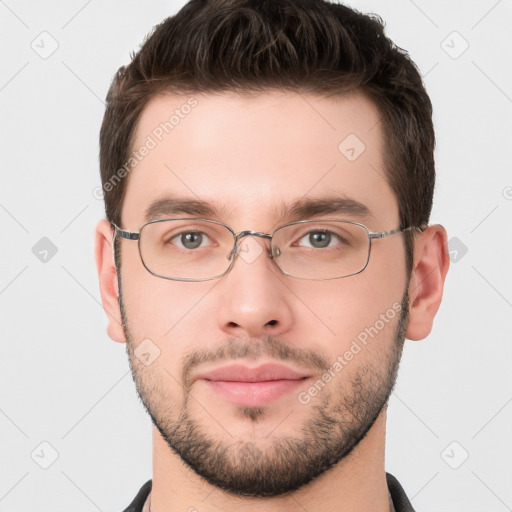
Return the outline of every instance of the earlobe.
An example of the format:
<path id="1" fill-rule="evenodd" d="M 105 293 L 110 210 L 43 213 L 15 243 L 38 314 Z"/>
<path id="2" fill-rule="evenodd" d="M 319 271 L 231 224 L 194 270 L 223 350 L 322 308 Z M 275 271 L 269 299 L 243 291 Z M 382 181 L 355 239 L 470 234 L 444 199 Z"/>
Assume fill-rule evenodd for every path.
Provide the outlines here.
<path id="1" fill-rule="evenodd" d="M 106 220 L 102 220 L 96 225 L 95 236 L 95 254 L 102 304 L 108 319 L 107 332 L 110 338 L 117 342 L 126 342 L 124 331 L 122 325 L 122 320 L 119 301 L 119 293 L 117 273 L 114 260 L 112 242 L 113 232 L 110 223 Z"/>
<path id="2" fill-rule="evenodd" d="M 442 299 L 445 279 L 449 268 L 449 254 L 447 246 L 447 236 L 445 228 L 440 225 L 431 225 L 416 239 L 415 244 L 413 269 L 409 286 L 410 315 L 406 335 L 407 339 L 416 340 L 424 339 L 431 331 L 434 319 Z"/>

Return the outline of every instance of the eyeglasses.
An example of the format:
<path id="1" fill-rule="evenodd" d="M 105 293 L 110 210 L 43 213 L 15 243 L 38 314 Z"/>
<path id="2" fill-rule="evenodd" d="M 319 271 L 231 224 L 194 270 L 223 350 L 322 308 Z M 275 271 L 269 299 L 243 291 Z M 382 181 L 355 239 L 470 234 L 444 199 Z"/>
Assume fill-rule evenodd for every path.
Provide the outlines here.
<path id="1" fill-rule="evenodd" d="M 138 233 L 123 230 L 114 224 L 114 245 L 117 237 L 129 240 L 138 240 L 138 248 L 143 265 L 152 274 L 158 277 L 180 281 L 203 281 L 217 279 L 230 272 L 238 254 L 249 264 L 263 252 L 259 244 L 243 244 L 239 241 L 245 237 L 259 237 L 270 241 L 268 256 L 285 275 L 305 280 L 328 280 L 346 277 L 360 273 L 367 267 L 371 251 L 372 241 L 410 230 L 425 231 L 420 227 L 410 227 L 374 233 L 361 223 L 342 220 L 303 220 L 290 223 L 279 227 L 271 234 L 248 230 L 236 233 L 228 226 L 218 221 L 200 218 L 173 218 L 153 220 L 143 225 Z"/>

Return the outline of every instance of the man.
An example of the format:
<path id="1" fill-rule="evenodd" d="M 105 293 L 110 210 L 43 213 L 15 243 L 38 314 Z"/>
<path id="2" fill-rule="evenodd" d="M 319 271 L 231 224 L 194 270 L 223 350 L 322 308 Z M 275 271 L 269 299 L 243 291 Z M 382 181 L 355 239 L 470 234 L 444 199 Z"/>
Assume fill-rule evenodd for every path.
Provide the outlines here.
<path id="1" fill-rule="evenodd" d="M 110 89 L 100 137 L 100 162 L 107 218 L 97 225 L 96 254 L 102 300 L 109 320 L 107 333 L 114 341 L 125 343 L 138 393 L 153 422 L 153 478 L 142 487 L 127 511 L 374 511 L 413 511 L 401 484 L 384 469 L 386 407 L 395 382 L 404 339 L 419 340 L 429 335 L 439 305 L 449 264 L 444 227 L 428 224 L 434 184 L 432 108 L 417 70 L 406 54 L 385 37 L 381 21 L 321 0 L 218 0 L 189 2 L 175 15 L 159 25 L 127 66 L 120 69 Z"/>

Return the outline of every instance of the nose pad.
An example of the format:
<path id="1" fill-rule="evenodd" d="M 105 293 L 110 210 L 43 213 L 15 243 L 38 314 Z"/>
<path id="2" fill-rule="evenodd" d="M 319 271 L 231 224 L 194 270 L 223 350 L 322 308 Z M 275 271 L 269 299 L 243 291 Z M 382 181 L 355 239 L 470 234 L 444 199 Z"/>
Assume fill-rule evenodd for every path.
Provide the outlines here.
<path id="1" fill-rule="evenodd" d="M 230 261 L 231 261 L 238 255 L 239 251 L 239 242 L 236 242 L 233 248 L 226 258 Z"/>
<path id="2" fill-rule="evenodd" d="M 269 252 L 269 256 L 271 259 L 275 259 L 281 255 L 281 251 L 279 247 L 272 247 L 270 251 Z"/>
<path id="3" fill-rule="evenodd" d="M 234 259 L 241 255 L 241 253 L 246 253 L 256 252 L 256 257 L 261 253 L 266 252 L 269 258 L 269 259 L 273 259 L 281 254 L 280 249 L 278 248 L 273 248 L 271 242 L 266 251 L 264 251 L 258 247 L 257 252 L 250 248 L 244 247 L 244 241 L 248 239 L 246 238 L 251 236 L 258 237 L 265 239 L 268 236 L 262 236 L 258 232 L 253 232 L 253 233 L 246 235 L 243 237 L 239 238 L 227 257 L 227 259 L 233 263 L 233 259 Z M 252 262 L 252 260 L 257 258 L 247 253 L 246 256 L 247 257 L 241 256 L 246 262 Z M 253 239 L 256 244 L 257 242 Z"/>
<path id="4" fill-rule="evenodd" d="M 237 258 L 240 254 L 242 252 L 247 252 L 249 251 L 244 251 L 243 246 L 245 239 L 242 239 L 237 241 L 233 248 L 227 257 L 227 259 L 233 263 L 233 260 Z"/>

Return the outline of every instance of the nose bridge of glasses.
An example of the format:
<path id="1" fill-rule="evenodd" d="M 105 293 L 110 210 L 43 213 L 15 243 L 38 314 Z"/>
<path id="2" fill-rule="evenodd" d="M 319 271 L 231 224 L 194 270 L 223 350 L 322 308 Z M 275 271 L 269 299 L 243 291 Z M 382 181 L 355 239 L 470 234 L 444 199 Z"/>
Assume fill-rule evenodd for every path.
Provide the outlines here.
<path id="1" fill-rule="evenodd" d="M 231 259 L 238 253 L 240 245 L 239 242 L 242 238 L 249 236 L 257 237 L 270 240 L 273 238 L 271 234 L 250 230 L 244 230 L 234 235 L 235 243 L 232 251 L 230 255 L 229 254 L 229 259 Z"/>
<path id="2" fill-rule="evenodd" d="M 235 238 L 237 242 L 242 238 L 248 236 L 253 236 L 262 238 L 267 239 L 271 239 L 272 235 L 265 233 L 260 232 L 251 230 L 245 230 L 235 234 Z"/>

